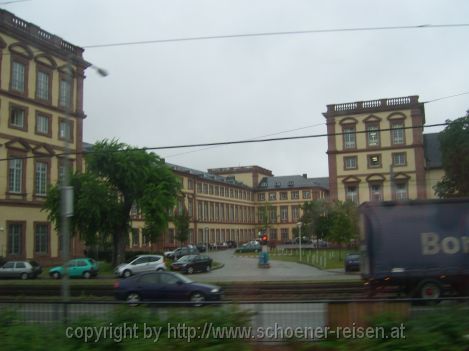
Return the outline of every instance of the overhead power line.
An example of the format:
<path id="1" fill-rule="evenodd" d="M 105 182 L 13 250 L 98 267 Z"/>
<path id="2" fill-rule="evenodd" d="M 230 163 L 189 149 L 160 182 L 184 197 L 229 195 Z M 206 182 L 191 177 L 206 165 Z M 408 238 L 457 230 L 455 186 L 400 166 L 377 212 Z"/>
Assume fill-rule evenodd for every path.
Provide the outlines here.
<path id="1" fill-rule="evenodd" d="M 143 150 L 158 150 L 171 149 L 184 148 L 199 147 L 225 145 L 248 144 L 253 143 L 260 143 L 278 141 L 295 140 L 315 138 L 333 136 L 337 136 L 347 134 L 347 133 L 340 132 L 338 133 L 330 133 L 310 135 L 284 137 L 261 139 L 252 139 L 235 141 L 217 142 L 211 143 L 191 144 L 187 144 L 168 146 L 153 147 L 141 148 Z M 448 125 L 448 123 L 437 123 L 439 124 L 424 125 L 405 127 L 399 129 L 413 129 L 428 128 Z M 389 131 L 393 128 L 386 128 L 375 130 L 380 132 Z M 361 131 L 357 131 L 354 133 L 360 134 L 369 132 L 366 130 Z"/>
<path id="2" fill-rule="evenodd" d="M 443 97 L 433 99 L 431 100 L 421 102 L 425 104 L 426 104 L 434 102 L 451 98 L 460 96 L 469 94 L 469 90 L 468 92 L 464 92 L 456 94 Z"/>
<path id="3" fill-rule="evenodd" d="M 315 124 L 288 130 L 286 130 L 274 133 L 264 135 L 252 138 L 252 139 L 256 139 L 263 138 L 276 135 L 283 134 L 291 132 L 310 128 L 320 126 L 324 126 L 324 122 L 319 124 Z M 216 148 L 218 146 L 209 146 L 211 147 L 206 147 L 201 149 L 183 152 L 175 154 L 165 156 L 165 158 L 169 158 L 187 154 L 192 153 L 198 152 L 210 149 Z"/>
<path id="4" fill-rule="evenodd" d="M 5 5 L 13 4 L 23 2 L 33 1 L 31 0 L 12 0 L 14 1 L 10 1 L 0 2 L 0 6 Z"/>
<path id="5" fill-rule="evenodd" d="M 128 150 L 124 150 L 112 151 L 114 152 L 118 152 L 147 151 L 162 150 L 183 148 L 202 147 L 232 145 L 242 144 L 261 143 L 279 141 L 295 140 L 317 138 L 323 137 L 344 135 L 349 133 L 338 132 L 336 133 L 330 133 L 310 135 L 297 136 L 273 138 L 261 139 L 251 139 L 234 141 L 216 142 L 210 143 L 188 144 L 164 146 L 148 147 L 135 148 Z M 65 152 L 53 155 L 37 155 L 18 157 L 18 156 L 0 159 L 0 161 L 6 161 L 18 159 L 28 159 L 60 157 L 64 157 L 83 154 L 91 153 L 94 151 L 84 151 L 80 152 Z M 428 125 L 411 126 L 400 128 L 404 130 L 409 129 L 418 129 L 429 128 L 448 125 L 448 122 Z M 383 129 L 373 130 L 380 132 L 390 131 L 394 128 L 385 128 Z M 369 133 L 366 129 L 354 132 L 357 134 Z"/>
<path id="6" fill-rule="evenodd" d="M 461 23 L 459 24 L 439 24 L 437 25 L 431 24 L 400 26 L 368 27 L 359 27 L 343 28 L 323 29 L 303 30 L 291 31 L 267 32 L 237 34 L 217 35 L 205 36 L 187 37 L 147 40 L 110 43 L 83 45 L 82 47 L 87 49 L 113 47 L 138 45 L 155 44 L 176 42 L 195 41 L 221 39 L 245 38 L 250 37 L 282 36 L 291 35 L 313 34 L 349 32 L 370 31 L 385 31 L 394 30 L 417 29 L 435 29 L 448 28 L 469 27 L 469 23 Z"/>
<path id="7" fill-rule="evenodd" d="M 323 126 L 324 124 L 322 123 L 320 124 L 310 125 L 293 129 L 283 131 L 252 138 L 255 139 L 287 133 L 294 131 L 305 129 L 318 126 Z M 461 96 L 469 94 L 469 92 L 464 92 L 456 94 L 425 101 L 421 102 L 424 104 L 427 104 L 443 100 Z M 170 158 L 188 154 L 207 150 L 212 149 L 217 147 L 219 146 L 211 146 L 209 147 L 205 147 L 201 149 L 184 152 L 179 153 L 165 156 L 165 158 Z"/>

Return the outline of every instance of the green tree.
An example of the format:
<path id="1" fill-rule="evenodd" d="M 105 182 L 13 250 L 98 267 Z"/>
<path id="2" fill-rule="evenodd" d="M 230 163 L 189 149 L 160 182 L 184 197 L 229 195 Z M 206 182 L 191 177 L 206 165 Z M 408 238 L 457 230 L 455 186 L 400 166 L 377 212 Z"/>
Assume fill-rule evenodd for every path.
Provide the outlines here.
<path id="1" fill-rule="evenodd" d="M 302 229 L 302 236 L 310 237 L 315 236 L 317 240 L 322 239 L 326 236 L 329 230 L 330 214 L 330 204 L 323 200 L 316 200 L 314 201 L 305 202 L 302 207 L 303 214 L 300 220 L 303 224 Z"/>
<path id="2" fill-rule="evenodd" d="M 459 118 L 453 121 L 447 120 L 448 125 L 439 135 L 443 167 L 445 174 L 441 181 L 436 184 L 434 188 L 436 195 L 443 198 L 460 197 L 469 196 L 469 110 L 465 117 Z"/>
<path id="3" fill-rule="evenodd" d="M 277 208 L 274 208 L 271 204 L 266 202 L 263 206 L 258 208 L 258 213 L 261 225 L 260 231 L 268 231 L 272 224 L 276 223 L 277 219 L 277 215 L 275 212 L 275 218 L 272 218 L 273 212 Z"/>
<path id="4" fill-rule="evenodd" d="M 72 176 L 71 183 L 74 188 L 74 215 L 71 221 L 71 231 L 80 235 L 88 245 L 92 243 L 100 236 L 111 240 L 113 249 L 113 264 L 123 262 L 131 224 L 130 215 L 132 204 L 136 204 L 141 211 L 145 222 L 144 233 L 149 239 L 154 239 L 166 228 L 169 217 L 169 210 L 174 208 L 180 189 L 180 184 L 177 179 L 161 158 L 156 155 L 113 140 L 105 140 L 96 143 L 86 155 L 86 172 L 82 174 L 76 174 Z M 44 209 L 48 212 L 49 219 L 58 227 L 60 223 L 60 189 L 57 185 L 50 188 Z"/>
<path id="5" fill-rule="evenodd" d="M 332 216 L 330 223 L 330 229 L 328 233 L 327 239 L 340 244 L 348 244 L 358 236 L 358 224 L 359 218 L 357 205 L 350 201 L 341 202 L 340 200 L 333 203 Z"/>
<path id="6" fill-rule="evenodd" d="M 186 212 L 187 211 L 183 211 L 175 214 L 173 218 L 173 222 L 175 226 L 175 239 L 179 241 L 181 244 L 189 239 L 189 231 L 190 221 L 189 217 Z"/>

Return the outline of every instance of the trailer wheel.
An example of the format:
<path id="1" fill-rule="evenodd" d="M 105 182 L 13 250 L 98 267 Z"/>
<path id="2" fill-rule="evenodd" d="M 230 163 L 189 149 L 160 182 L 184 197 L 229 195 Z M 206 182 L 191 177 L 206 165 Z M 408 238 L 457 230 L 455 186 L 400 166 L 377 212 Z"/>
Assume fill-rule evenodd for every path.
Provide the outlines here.
<path id="1" fill-rule="evenodd" d="M 439 283 L 435 281 L 425 281 L 421 283 L 418 291 L 421 298 L 426 300 L 439 299 L 441 296 L 441 287 Z"/>

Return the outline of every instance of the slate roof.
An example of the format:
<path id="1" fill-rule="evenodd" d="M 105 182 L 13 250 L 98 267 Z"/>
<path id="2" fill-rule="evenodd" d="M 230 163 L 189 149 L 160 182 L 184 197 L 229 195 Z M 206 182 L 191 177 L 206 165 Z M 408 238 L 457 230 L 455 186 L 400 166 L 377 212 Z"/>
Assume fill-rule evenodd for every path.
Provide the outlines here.
<path id="1" fill-rule="evenodd" d="M 258 185 L 258 189 L 280 189 L 303 188 L 320 187 L 329 190 L 329 178 L 325 177 L 317 178 L 308 178 L 304 176 L 300 175 L 293 175 L 291 176 L 282 176 L 264 177 Z"/>
<path id="2" fill-rule="evenodd" d="M 197 170 L 182 166 L 169 163 L 165 164 L 172 169 L 172 170 L 193 175 L 205 179 L 225 183 L 231 185 L 239 186 L 244 187 L 248 187 L 244 183 L 237 181 L 232 177 L 226 177 L 210 173 Z"/>

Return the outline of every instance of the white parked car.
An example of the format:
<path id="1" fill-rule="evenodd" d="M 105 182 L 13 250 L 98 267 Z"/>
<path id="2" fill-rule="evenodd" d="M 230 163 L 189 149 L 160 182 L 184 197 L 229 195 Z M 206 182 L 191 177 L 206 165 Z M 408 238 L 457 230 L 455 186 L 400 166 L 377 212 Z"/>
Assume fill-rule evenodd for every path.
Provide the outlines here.
<path id="1" fill-rule="evenodd" d="M 131 262 L 122 264 L 116 267 L 114 271 L 117 276 L 126 278 L 134 274 L 142 272 L 157 271 L 163 271 L 167 269 L 164 262 L 164 257 L 160 255 L 141 255 L 134 258 Z"/>

